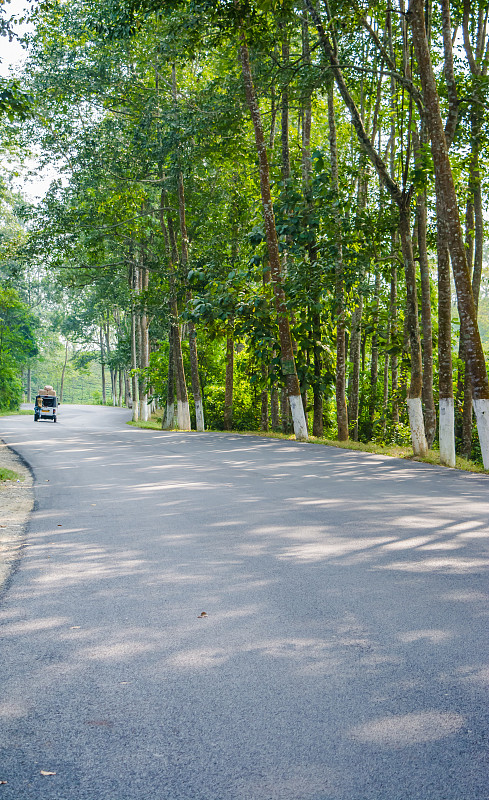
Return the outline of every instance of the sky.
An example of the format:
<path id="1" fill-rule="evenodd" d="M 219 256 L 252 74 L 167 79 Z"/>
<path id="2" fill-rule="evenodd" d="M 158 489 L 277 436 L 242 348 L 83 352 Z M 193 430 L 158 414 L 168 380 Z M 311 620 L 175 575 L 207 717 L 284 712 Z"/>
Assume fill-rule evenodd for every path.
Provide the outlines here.
<path id="1" fill-rule="evenodd" d="M 1 60 L 0 67 L 0 75 L 4 76 L 8 76 L 11 70 L 21 65 L 25 57 L 25 51 L 16 39 L 9 42 L 8 37 L 2 37 L 0 40 L 0 56 Z M 3 4 L 6 17 L 17 16 L 21 16 L 25 6 L 24 0 L 11 0 L 11 2 Z M 13 30 L 19 34 L 26 30 L 25 26 L 15 25 Z"/>
<path id="2" fill-rule="evenodd" d="M 14 180 L 14 186 L 21 191 L 24 196 L 32 202 L 39 201 L 45 194 L 54 178 L 59 177 L 57 172 L 53 169 L 45 168 L 41 171 L 35 158 L 32 158 L 21 164 L 11 164 L 12 169 L 17 169 L 20 173 L 19 177 Z M 8 37 L 0 37 L 0 76 L 7 77 L 20 71 L 27 54 L 25 50 L 16 39 L 9 41 Z M 3 5 L 6 17 L 22 17 L 27 4 L 24 0 L 11 0 Z M 27 32 L 27 25 L 13 25 L 14 30 L 19 36 Z M 37 176 L 27 176 L 27 172 L 37 171 Z"/>

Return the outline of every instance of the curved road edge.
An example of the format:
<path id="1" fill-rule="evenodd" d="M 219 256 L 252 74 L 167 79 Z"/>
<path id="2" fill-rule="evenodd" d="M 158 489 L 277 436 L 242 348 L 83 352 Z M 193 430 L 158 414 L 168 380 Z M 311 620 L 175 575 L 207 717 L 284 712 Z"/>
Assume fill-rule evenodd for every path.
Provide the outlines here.
<path id="1" fill-rule="evenodd" d="M 34 485 L 33 476 L 27 463 L 0 438 L 0 466 L 15 471 L 25 479 L 21 481 L 0 481 L 0 597 L 8 587 L 9 581 L 20 559 L 28 520 L 34 504 Z"/>

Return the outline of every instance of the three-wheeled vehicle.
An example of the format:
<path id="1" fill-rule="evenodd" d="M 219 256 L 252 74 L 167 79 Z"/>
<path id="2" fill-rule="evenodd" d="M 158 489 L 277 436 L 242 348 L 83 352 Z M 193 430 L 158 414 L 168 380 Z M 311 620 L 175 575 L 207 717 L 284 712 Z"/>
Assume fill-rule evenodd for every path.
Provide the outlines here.
<path id="1" fill-rule="evenodd" d="M 56 392 L 52 386 L 47 385 L 36 394 L 34 410 L 34 421 L 36 422 L 43 419 L 50 419 L 56 424 L 57 418 L 58 403 L 57 401 Z"/>

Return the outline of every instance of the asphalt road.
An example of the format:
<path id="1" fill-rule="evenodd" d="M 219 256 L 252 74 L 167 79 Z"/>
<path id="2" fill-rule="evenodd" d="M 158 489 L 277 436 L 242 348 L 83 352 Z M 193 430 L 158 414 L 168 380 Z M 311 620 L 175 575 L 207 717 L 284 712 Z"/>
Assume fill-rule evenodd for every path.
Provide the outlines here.
<path id="1" fill-rule="evenodd" d="M 19 416 L 0 419 L 0 436 L 32 465 L 36 481 L 36 501 L 22 558 L 0 603 L 0 781 L 0 800 L 372 800 L 488 800 L 488 589 L 489 478 L 315 445 L 214 433 L 168 433 L 127 427 L 128 411 L 65 405 L 56 424 Z"/>

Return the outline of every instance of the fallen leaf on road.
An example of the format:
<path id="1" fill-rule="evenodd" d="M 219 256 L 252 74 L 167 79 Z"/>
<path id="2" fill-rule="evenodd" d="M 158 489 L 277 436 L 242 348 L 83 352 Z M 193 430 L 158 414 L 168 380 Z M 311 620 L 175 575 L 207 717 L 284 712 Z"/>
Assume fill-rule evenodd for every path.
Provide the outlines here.
<path id="1" fill-rule="evenodd" d="M 63 525 L 61 524 L 56 525 L 59 527 L 60 527 Z"/>
<path id="2" fill-rule="evenodd" d="M 41 770 L 40 773 L 41 775 L 46 776 L 52 776 L 56 775 L 56 772 L 50 771 Z"/>

